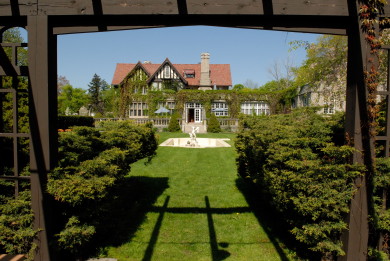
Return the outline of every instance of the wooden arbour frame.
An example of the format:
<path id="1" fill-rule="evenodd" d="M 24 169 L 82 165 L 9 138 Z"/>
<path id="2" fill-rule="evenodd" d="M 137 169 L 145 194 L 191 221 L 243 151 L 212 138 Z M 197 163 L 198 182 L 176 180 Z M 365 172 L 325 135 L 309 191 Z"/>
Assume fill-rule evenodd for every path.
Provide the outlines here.
<path id="1" fill-rule="evenodd" d="M 34 260 L 59 260 L 48 246 L 48 239 L 51 235 L 49 221 L 48 203 L 44 192 L 48 172 L 55 167 L 57 159 L 57 130 L 56 126 L 57 108 L 56 100 L 57 90 L 57 35 L 75 33 L 193 25 L 203 25 L 329 34 L 347 35 L 349 47 L 347 86 L 347 111 L 346 130 L 355 147 L 365 153 L 355 155 L 354 161 L 368 163 L 374 150 L 373 140 L 368 131 L 367 94 L 364 76 L 370 56 L 369 47 L 365 41 L 359 18 L 359 10 L 362 0 L 131 0 L 0 0 L 0 30 L 9 27 L 25 27 L 28 32 L 28 67 L 24 68 L 5 58 L 1 51 L 5 45 L 0 40 L 0 76 L 28 76 L 30 85 L 30 162 L 31 176 L 27 179 L 31 179 L 32 201 L 35 217 L 35 227 L 43 230 L 38 233 L 38 250 Z M 344 247 L 347 255 L 340 260 L 366 260 L 368 237 L 368 225 L 366 181 L 364 177 L 356 181 L 359 188 L 352 202 L 349 220 L 349 229 L 343 236 Z M 19 134 L 16 129 L 12 134 L 0 132 L 0 137 L 7 135 L 16 139 L 27 134 Z M 390 7 L 385 5 L 383 18 L 390 16 Z M 14 177 L 7 177 L 16 181 L 21 179 L 16 172 Z M 380 138 L 389 142 L 389 136 Z M 0 92 L 13 91 L 0 89 Z"/>

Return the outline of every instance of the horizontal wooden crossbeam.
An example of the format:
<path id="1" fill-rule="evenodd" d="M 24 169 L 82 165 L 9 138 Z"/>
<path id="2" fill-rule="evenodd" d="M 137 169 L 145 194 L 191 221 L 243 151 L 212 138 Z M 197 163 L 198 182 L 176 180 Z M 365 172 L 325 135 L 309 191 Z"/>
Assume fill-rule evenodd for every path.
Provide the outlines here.
<path id="1" fill-rule="evenodd" d="M 27 16 L 45 15 L 49 16 L 55 34 L 63 34 L 88 32 L 122 30 L 179 26 L 202 25 L 257 29 L 261 29 L 313 33 L 346 35 L 346 29 L 349 24 L 348 0 L 318 0 L 314 1 L 292 0 L 164 0 L 112 0 L 108 1 L 100 0 L 75 0 L 71 1 L 57 0 L 26 0 L 12 1 L 0 0 L 0 20 L 3 26 L 27 26 Z M 390 13 L 390 7 L 386 5 L 383 17 Z"/>
<path id="2" fill-rule="evenodd" d="M 87 16 L 75 16 L 70 18 L 67 16 L 54 16 L 50 19 L 56 34 L 61 34 L 77 32 L 98 31 L 114 30 L 116 26 L 116 30 L 163 27 L 201 25 L 245 28 L 257 29 L 275 29 L 287 31 L 322 33 L 345 34 L 348 23 L 348 18 L 341 16 L 324 17 L 318 16 L 304 16 L 290 15 L 292 16 L 276 15 L 269 16 L 267 15 L 121 15 Z M 105 28 L 100 30 L 98 28 Z"/>

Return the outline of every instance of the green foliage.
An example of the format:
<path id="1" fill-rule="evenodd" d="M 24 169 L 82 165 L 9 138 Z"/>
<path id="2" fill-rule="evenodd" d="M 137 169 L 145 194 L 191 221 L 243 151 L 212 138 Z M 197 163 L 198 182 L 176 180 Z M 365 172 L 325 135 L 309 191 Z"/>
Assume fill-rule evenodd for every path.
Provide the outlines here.
<path id="1" fill-rule="evenodd" d="M 221 132 L 221 129 L 220 124 L 216 117 L 214 113 L 211 113 L 210 117 L 208 122 L 207 131 L 213 133 L 217 133 Z"/>
<path id="2" fill-rule="evenodd" d="M 102 92 L 108 89 L 108 83 L 103 80 L 96 74 L 95 73 L 91 81 L 88 86 L 88 93 L 90 96 L 90 102 L 92 109 L 94 112 L 98 112 L 104 115 L 104 106 L 102 96 Z"/>
<path id="3" fill-rule="evenodd" d="M 19 254 L 24 253 L 29 255 L 29 258 L 32 258 L 35 247 L 33 240 L 37 234 L 37 231 L 33 229 L 33 222 L 34 216 L 31 207 L 31 195 L 30 191 L 22 191 L 16 199 L 9 197 L 10 198 L 0 197 L 0 249 L 3 249 L 6 253 L 13 254 Z"/>
<path id="4" fill-rule="evenodd" d="M 379 261 L 388 261 L 390 260 L 387 253 L 386 253 L 382 251 L 376 250 L 378 249 L 369 248 L 368 253 L 368 259 L 366 260 Z"/>
<path id="5" fill-rule="evenodd" d="M 32 242 L 38 232 L 33 229 L 33 214 L 31 208 L 31 194 L 29 190 L 29 184 L 21 182 L 19 188 L 19 195 L 15 198 L 14 194 L 15 188 L 15 181 L 10 181 L 0 180 L 0 253 L 18 254 L 23 253 L 28 255 L 28 260 L 32 260 L 36 245 Z M 13 122 L 14 116 L 13 99 L 17 99 L 18 115 L 17 132 L 22 133 L 29 133 L 29 116 L 28 81 L 27 77 L 9 77 L 5 76 L 1 78 L 1 88 L 17 90 L 13 93 L 0 93 L 1 114 L 0 118 L 0 132 L 7 133 L 12 133 L 14 126 Z M 0 140 L 0 174 L 14 176 L 13 142 L 13 138 L 2 137 Z M 29 175 L 29 138 L 21 138 L 20 136 L 17 140 L 18 152 L 18 166 L 21 176 Z M 24 42 L 22 37 L 18 28 L 10 28 L 3 35 L 3 42 L 10 43 L 20 43 Z M 27 50 L 24 48 L 18 48 L 17 65 L 27 65 Z M 11 59 L 12 55 L 12 48 L 5 48 L 6 55 Z"/>
<path id="6" fill-rule="evenodd" d="M 67 113 L 73 114 L 74 113 L 78 113 L 80 108 L 83 106 L 87 106 L 89 101 L 89 97 L 86 93 L 86 91 L 80 88 L 74 88 L 70 85 L 66 85 L 61 87 L 61 91 L 59 95 L 58 96 L 58 113 L 64 115 Z"/>
<path id="7" fill-rule="evenodd" d="M 73 253 L 78 253 L 80 247 L 86 244 L 92 237 L 96 232 L 94 227 L 86 224 L 81 224 L 77 217 L 72 216 L 67 223 L 64 230 L 57 235 L 59 244 L 61 248 L 68 250 Z"/>
<path id="8" fill-rule="evenodd" d="M 384 207 L 383 195 L 386 193 L 390 185 L 390 158 L 377 158 L 376 165 L 376 174 L 374 177 L 374 204 L 375 212 L 371 219 L 372 222 L 377 231 L 382 233 L 385 235 L 390 235 L 390 210 Z M 389 248 L 386 249 L 388 252 Z"/>
<path id="9" fill-rule="evenodd" d="M 295 86 L 303 86 L 308 84 L 314 92 L 319 91 L 325 103 L 331 103 L 336 107 L 343 107 L 341 106 L 345 101 L 346 91 L 347 59 L 347 52 L 348 46 L 347 41 L 347 37 L 343 36 L 336 36 L 325 35 L 318 37 L 316 42 L 311 44 L 299 42 L 293 42 L 291 43 L 294 49 L 304 47 L 306 50 L 306 59 L 301 66 L 294 69 L 295 77 Z"/>
<path id="10" fill-rule="evenodd" d="M 176 92 L 182 89 L 182 85 L 180 81 L 171 79 L 167 80 L 163 80 L 162 83 L 163 90 L 170 90 Z"/>
<path id="11" fill-rule="evenodd" d="M 145 89 L 149 91 L 153 90 L 147 85 L 146 80 L 148 79 L 148 75 L 140 67 L 139 69 L 131 71 L 125 78 L 122 82 L 120 86 L 119 112 L 120 117 L 125 117 L 127 114 L 128 107 L 132 101 L 136 100 L 140 101 L 140 100 L 144 101 L 145 97 L 141 92 Z M 155 107 L 149 106 L 149 108 L 152 112 Z M 150 105 L 152 104 L 147 104 Z"/>
<path id="12" fill-rule="evenodd" d="M 25 42 L 25 41 L 21 35 L 20 29 L 16 27 L 8 29 L 4 32 L 2 42 L 5 43 L 21 43 Z M 18 48 L 17 57 L 17 65 L 27 65 L 27 58 L 28 53 L 27 52 L 27 48 Z M 12 55 L 12 52 L 11 48 L 4 48 L 5 52 L 10 59 L 11 59 Z"/>
<path id="13" fill-rule="evenodd" d="M 61 129 L 67 129 L 71 128 L 75 126 L 80 126 L 93 127 L 94 123 L 94 119 L 92 117 L 86 116 L 58 116 L 58 128 Z"/>
<path id="14" fill-rule="evenodd" d="M 234 85 L 232 90 L 236 91 L 240 91 L 244 89 L 245 88 L 247 88 L 242 84 L 237 84 L 235 85 Z"/>
<path id="15" fill-rule="evenodd" d="M 323 256 L 338 256 L 344 254 L 341 247 L 340 236 L 341 232 L 348 225 L 343 221 L 349 210 L 349 203 L 354 192 L 353 182 L 363 171 L 363 167 L 349 164 L 349 160 L 355 150 L 348 146 L 337 146 L 332 142 L 334 125 L 337 125 L 337 120 L 325 118 L 315 113 L 315 109 L 295 111 L 287 115 L 278 115 L 263 117 L 247 117 L 243 119 L 243 128 L 236 139 L 236 146 L 238 154 L 237 161 L 239 175 L 258 184 L 263 194 L 267 195 L 272 205 L 285 216 L 291 232 L 294 237 L 313 253 L 319 253 Z"/>
<path id="16" fill-rule="evenodd" d="M 109 201 L 114 200 L 116 191 L 124 178 L 130 170 L 130 164 L 142 158 L 149 158 L 153 157 L 157 148 L 157 142 L 152 125 L 136 126 L 126 121 L 118 122 L 103 122 L 99 129 L 88 127 L 74 127 L 71 132 L 61 132 L 59 138 L 59 165 L 50 173 L 47 188 L 48 193 L 52 195 L 56 201 L 63 217 L 69 219 L 68 223 L 59 224 L 64 228 L 57 233 L 58 245 L 61 249 L 68 250 L 76 256 L 80 255 L 87 250 L 99 229 L 103 225 L 102 221 Z"/>
<path id="17" fill-rule="evenodd" d="M 109 88 L 101 92 L 102 99 L 104 106 L 104 112 L 105 112 L 104 116 L 108 118 L 119 117 L 119 92 L 120 91 L 115 88 Z"/>
<path id="18" fill-rule="evenodd" d="M 171 132 L 177 132 L 181 131 L 180 125 L 178 121 L 179 120 L 179 116 L 181 116 L 177 113 L 174 113 L 171 117 L 170 122 L 169 120 L 168 131 Z"/>
<path id="19" fill-rule="evenodd" d="M 342 36 L 333 36 L 326 35 L 318 37 L 317 42 L 309 45 L 305 44 L 306 48 L 306 59 L 301 67 L 299 67 L 295 72 L 297 77 L 296 79 L 298 87 L 307 84 L 314 84 L 320 81 L 324 81 L 328 84 L 334 84 L 340 77 L 345 78 L 346 74 L 347 50 L 347 38 Z M 294 47 L 300 47 L 296 43 L 292 43 Z"/>

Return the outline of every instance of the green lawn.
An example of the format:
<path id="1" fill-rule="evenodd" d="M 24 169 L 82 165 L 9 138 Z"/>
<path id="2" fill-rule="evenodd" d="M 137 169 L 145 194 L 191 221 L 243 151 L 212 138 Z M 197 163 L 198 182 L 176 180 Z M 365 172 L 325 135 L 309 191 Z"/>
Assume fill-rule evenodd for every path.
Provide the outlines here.
<path id="1" fill-rule="evenodd" d="M 122 260 L 146 260 L 171 261 L 232 260 L 236 261 L 261 260 L 267 261 L 278 260 L 288 260 L 286 251 L 270 233 L 266 226 L 262 227 L 261 218 L 252 212 L 242 191 L 236 172 L 234 147 L 230 148 L 216 148 L 202 149 L 158 147 L 157 156 L 146 166 L 144 160 L 133 164 L 130 176 L 134 179 L 139 180 L 139 186 L 144 186 L 144 197 L 149 199 L 145 202 L 140 197 L 138 209 L 143 213 L 138 217 L 139 221 L 128 239 L 114 246 L 108 247 L 103 251 L 105 256 Z M 199 134 L 198 137 L 207 137 L 230 138 L 229 144 L 233 145 L 234 134 Z M 170 137 L 188 137 L 188 134 L 159 133 L 160 143 Z"/>

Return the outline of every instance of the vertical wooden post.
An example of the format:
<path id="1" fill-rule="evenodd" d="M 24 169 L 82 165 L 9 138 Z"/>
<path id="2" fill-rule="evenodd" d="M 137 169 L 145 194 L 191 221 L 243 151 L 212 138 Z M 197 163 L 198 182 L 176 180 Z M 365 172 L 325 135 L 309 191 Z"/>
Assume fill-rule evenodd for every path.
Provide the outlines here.
<path id="1" fill-rule="evenodd" d="M 361 53 L 359 36 L 350 31 L 348 34 L 348 57 L 347 80 L 346 128 L 346 139 L 358 150 L 354 153 L 353 160 L 354 163 L 363 163 L 363 156 L 361 152 L 363 151 L 360 110 L 361 109 L 358 92 L 358 77 L 363 74 L 363 68 L 359 64 L 359 55 L 356 53 Z M 368 219 L 368 209 L 367 198 L 366 177 L 356 178 L 355 184 L 356 192 L 351 202 L 350 208 L 350 212 L 347 218 L 348 230 L 343 233 L 342 238 L 344 250 L 346 255 L 337 259 L 341 261 L 350 261 L 367 260 L 368 234 L 369 234 Z"/>
<path id="2" fill-rule="evenodd" d="M 346 256 L 339 258 L 339 260 L 363 260 L 367 260 L 367 255 L 369 240 L 369 231 L 368 214 L 373 208 L 371 199 L 373 191 L 372 184 L 375 152 L 374 139 L 371 133 L 372 127 L 370 123 L 367 105 L 368 93 L 364 75 L 370 70 L 367 67 L 369 60 L 376 61 L 375 57 L 370 52 L 369 47 L 365 40 L 359 16 L 359 0 L 348 0 L 348 5 L 350 20 L 350 24 L 348 30 L 348 64 L 347 87 L 346 136 L 359 152 L 356 152 L 353 159 L 354 163 L 364 163 L 367 169 L 365 175 L 355 181 L 355 186 L 357 190 L 351 203 L 348 219 L 349 228 L 342 236 Z"/>
<path id="3" fill-rule="evenodd" d="M 31 133 L 30 152 L 31 183 L 32 197 L 32 206 L 35 217 L 35 229 L 40 229 L 36 243 L 38 247 L 34 261 L 48 261 L 53 259 L 49 246 L 51 234 L 49 222 L 49 201 L 46 193 L 47 173 L 55 166 L 57 159 L 57 129 L 56 125 L 57 109 L 57 90 L 56 86 L 57 68 L 57 50 L 56 36 L 53 33 L 48 21 L 48 17 L 44 15 L 28 16 L 28 39 L 29 53 L 28 57 L 30 82 L 30 129 Z"/>

